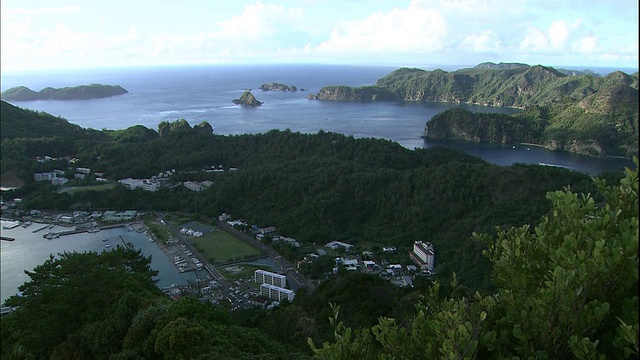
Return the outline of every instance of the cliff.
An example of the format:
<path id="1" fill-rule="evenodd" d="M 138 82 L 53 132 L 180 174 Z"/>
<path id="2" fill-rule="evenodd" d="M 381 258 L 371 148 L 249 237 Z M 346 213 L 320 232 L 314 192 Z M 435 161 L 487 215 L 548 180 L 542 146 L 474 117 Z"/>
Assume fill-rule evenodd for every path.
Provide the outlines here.
<path id="1" fill-rule="evenodd" d="M 509 143 L 534 143 L 540 138 L 540 134 L 530 122 L 525 119 L 513 116 L 503 114 L 483 113 L 473 113 L 467 110 L 461 109 L 452 109 L 436 115 L 425 126 L 424 136 L 427 138 L 438 139 L 451 139 L 478 142 Z"/>
<path id="2" fill-rule="evenodd" d="M 38 92 L 33 91 L 27 87 L 21 86 L 12 88 L 2 93 L 0 97 L 4 100 L 13 101 L 53 100 L 83 100 L 104 98 L 128 93 L 128 91 L 120 86 L 116 86 L 97 84 L 92 84 L 73 87 L 68 87 L 57 89 L 48 87 Z"/>
<path id="3" fill-rule="evenodd" d="M 450 110 L 434 116 L 425 126 L 424 136 L 428 138 L 443 139 L 455 139 L 480 142 L 518 143 L 523 142 L 537 144 L 552 150 L 562 150 L 592 156 L 622 156 L 630 158 L 638 153 L 638 95 L 637 78 L 621 73 L 613 73 L 603 79 L 609 83 L 579 101 L 568 97 L 547 106 L 531 106 L 521 113 L 511 116 L 495 114 L 475 113 L 459 109 Z"/>
<path id="4" fill-rule="evenodd" d="M 531 142 L 556 150 L 563 150 L 594 156 L 622 156 L 629 157 L 638 153 L 638 72 L 631 75 L 616 71 L 604 77 L 596 75 L 589 71 L 560 70 L 540 65 L 531 66 L 519 63 L 481 63 L 477 67 L 448 72 L 440 69 L 429 71 L 413 68 L 398 69 L 378 80 L 374 86 L 357 87 L 339 86 L 325 86 L 315 95 L 308 95 L 310 99 L 365 102 L 376 101 L 398 101 L 463 103 L 487 106 L 512 107 L 527 110 L 521 115 L 511 117 L 478 114 L 474 116 L 461 112 L 453 112 L 433 119 L 425 128 L 425 137 L 496 142 Z"/>
<path id="5" fill-rule="evenodd" d="M 261 106 L 262 102 L 258 101 L 251 92 L 247 91 L 245 91 L 240 98 L 236 99 L 232 101 L 234 104 L 246 106 Z"/>
<path id="6" fill-rule="evenodd" d="M 397 100 L 396 96 L 392 93 L 383 88 L 374 86 L 357 87 L 339 86 L 325 86 L 316 94 L 309 94 L 307 98 L 318 100 L 343 101 L 368 102 L 383 101 L 390 101 Z"/>

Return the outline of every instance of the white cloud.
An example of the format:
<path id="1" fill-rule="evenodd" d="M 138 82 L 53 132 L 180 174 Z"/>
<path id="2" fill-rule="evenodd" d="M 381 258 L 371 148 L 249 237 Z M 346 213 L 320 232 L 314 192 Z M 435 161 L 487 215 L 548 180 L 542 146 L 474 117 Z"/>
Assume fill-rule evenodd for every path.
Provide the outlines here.
<path id="1" fill-rule="evenodd" d="M 446 46 L 447 27 L 446 21 L 439 12 L 429 9 L 422 8 L 413 3 L 406 9 L 394 9 L 388 13 L 377 12 L 365 19 L 344 23 L 334 28 L 329 39 L 319 44 L 315 50 L 320 52 L 337 53 L 348 53 L 361 52 L 365 53 L 392 52 L 419 52 L 423 53 L 444 50 Z"/>
<path id="2" fill-rule="evenodd" d="M 378 63 L 390 62 L 400 64 L 405 61 L 420 62 L 425 59 L 437 65 L 453 62 L 467 65 L 488 60 L 533 62 L 555 64 L 554 59 L 565 61 L 596 59 L 602 62 L 638 60 L 637 16 L 632 31 L 615 21 L 596 16 L 580 7 L 559 2 L 552 13 L 531 0 L 405 0 L 404 5 L 382 11 L 373 10 L 359 17 L 341 16 L 323 19 L 305 7 L 307 2 L 293 2 L 295 6 L 272 4 L 264 0 L 237 9 L 231 17 L 191 26 L 181 26 L 180 20 L 162 29 L 155 23 L 140 21 L 132 14 L 126 18 L 89 6 L 36 7 L 31 9 L 22 2 L 12 8 L 2 1 L 1 61 L 2 69 L 126 65 L 182 64 L 228 62 L 308 61 Z M 335 5 L 335 11 L 341 11 L 340 2 L 324 2 Z M 186 9 L 177 19 L 190 18 Z M 606 13 L 612 17 L 619 12 Z M 337 18 L 350 20 L 338 22 Z"/>
<path id="3" fill-rule="evenodd" d="M 477 35 L 473 34 L 466 37 L 460 44 L 459 49 L 468 50 L 474 52 L 480 53 L 495 52 L 501 50 L 501 41 L 498 37 L 497 34 L 490 30 L 484 30 L 481 34 Z"/>
<path id="4" fill-rule="evenodd" d="M 243 13 L 219 24 L 222 30 L 211 33 L 210 37 L 227 41 L 245 41 L 260 42 L 269 41 L 284 32 L 303 28 L 304 12 L 301 8 L 286 8 L 281 6 L 269 4 L 265 5 L 259 2 L 245 7 Z"/>
<path id="5" fill-rule="evenodd" d="M 569 36 L 569 28 L 564 21 L 555 21 L 549 29 L 548 34 L 549 32 L 549 43 L 553 50 L 557 50 L 564 49 Z"/>

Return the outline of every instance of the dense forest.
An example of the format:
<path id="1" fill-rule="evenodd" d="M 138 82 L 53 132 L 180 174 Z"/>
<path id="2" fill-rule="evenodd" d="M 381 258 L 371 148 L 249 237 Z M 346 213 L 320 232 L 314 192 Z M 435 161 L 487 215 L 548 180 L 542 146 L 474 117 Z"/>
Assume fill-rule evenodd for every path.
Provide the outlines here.
<path id="1" fill-rule="evenodd" d="M 415 287 L 401 288 L 368 274 L 339 273 L 322 283 L 313 293 L 298 290 L 295 301 L 274 311 L 251 310 L 226 313 L 191 299 L 171 302 L 153 284 L 148 260 L 132 249 L 120 249 L 112 254 L 68 254 L 50 260 L 29 273 L 31 280 L 20 288 L 26 297 L 13 297 L 6 303 L 19 309 L 2 320 L 2 358 L 111 359 L 228 358 L 420 358 L 454 354 L 456 358 L 503 358 L 512 356 L 550 358 L 589 357 L 597 352 L 617 359 L 637 353 L 637 188 L 637 171 L 603 174 L 600 181 L 562 168 L 529 165 L 497 166 L 449 148 L 407 149 L 393 142 L 379 139 L 360 139 L 333 133 L 304 134 L 274 130 L 264 134 L 225 136 L 213 134 L 208 122 L 191 127 L 186 120 L 160 123 L 157 131 L 139 126 L 117 131 L 84 129 L 46 114 L 23 110 L 1 102 L 1 170 L 25 182 L 21 188 L 3 193 L 3 198 L 22 197 L 24 209 L 179 211 L 213 217 L 225 212 L 260 226 L 276 226 L 279 231 L 304 243 L 323 243 L 337 239 L 355 244 L 358 250 L 378 250 L 385 245 L 394 245 L 405 255 L 414 240 L 430 241 L 436 249 L 436 278 L 416 280 Z M 175 168 L 170 182 L 211 180 L 214 185 L 198 194 L 180 186 L 148 192 L 117 187 L 108 190 L 65 193 L 47 182 L 34 182 L 32 173 L 82 166 L 113 180 L 129 177 L 144 178 Z M 207 172 L 203 169 L 221 165 L 238 171 Z M 35 159 L 46 155 L 56 159 L 40 162 Z M 542 329 L 555 329 L 542 338 Z M 74 185 L 91 185 L 90 179 Z"/>

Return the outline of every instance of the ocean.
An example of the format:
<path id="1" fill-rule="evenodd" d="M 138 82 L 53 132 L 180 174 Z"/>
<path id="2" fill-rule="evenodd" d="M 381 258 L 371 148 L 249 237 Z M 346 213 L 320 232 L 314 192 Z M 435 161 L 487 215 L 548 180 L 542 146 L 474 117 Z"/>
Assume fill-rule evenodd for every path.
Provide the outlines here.
<path id="1" fill-rule="evenodd" d="M 613 158 L 599 159 L 567 153 L 553 152 L 537 147 L 514 144 L 478 144 L 455 141 L 434 141 L 422 139 L 425 123 L 439 112 L 456 107 L 482 112 L 515 113 L 516 109 L 440 103 L 356 103 L 307 100 L 308 93 L 316 93 L 325 85 L 342 85 L 357 86 L 372 85 L 396 68 L 381 66 L 312 65 L 212 65 L 206 66 L 123 68 L 65 71 L 50 73 L 24 73 L 2 74 L 1 91 L 17 86 L 26 86 L 35 91 L 48 87 L 58 88 L 97 83 L 123 86 L 129 94 L 102 99 L 75 101 L 31 101 L 13 103 L 20 107 L 49 113 L 86 128 L 120 130 L 139 124 L 155 130 L 159 122 L 186 119 L 192 126 L 204 121 L 210 122 L 215 133 L 223 135 L 261 133 L 276 129 L 305 133 L 315 133 L 321 130 L 346 134 L 359 138 L 372 137 L 392 140 L 409 149 L 445 146 L 456 148 L 499 165 L 510 165 L 517 162 L 537 164 L 542 163 L 561 166 L 594 175 L 635 165 L 630 160 Z M 264 106 L 249 108 L 234 105 L 231 101 L 241 96 L 243 89 L 249 89 Z M 294 85 L 300 90 L 296 92 L 261 91 L 259 85 L 272 82 Z"/>
<path id="2" fill-rule="evenodd" d="M 45 73 L 41 72 L 2 74 L 0 86 L 3 91 L 15 86 L 26 86 L 36 91 L 49 87 L 59 88 L 97 83 L 123 86 L 129 94 L 104 99 L 77 101 L 34 101 L 13 103 L 20 107 L 49 113 L 86 128 L 120 130 L 139 124 L 156 130 L 159 122 L 185 119 L 193 126 L 205 120 L 211 124 L 215 133 L 223 135 L 266 132 L 273 129 L 289 130 L 304 133 L 315 133 L 321 130 L 341 133 L 360 138 L 368 137 L 390 139 L 409 149 L 446 146 L 458 149 L 499 165 L 510 165 L 514 163 L 547 164 L 564 167 L 594 175 L 635 165 L 627 159 L 600 159 L 560 152 L 552 152 L 539 147 L 516 144 L 480 144 L 457 141 L 432 141 L 422 139 L 425 123 L 439 112 L 458 106 L 474 111 L 512 113 L 515 109 L 437 103 L 350 103 L 307 100 L 307 94 L 318 92 L 322 86 L 331 85 L 363 86 L 372 84 L 396 68 L 379 66 L 281 65 L 246 66 L 221 66 L 210 66 L 96 69 Z M 170 259 L 143 235 L 121 228 L 93 234 L 71 235 L 52 240 L 43 239 L 41 233 L 32 233 L 38 223 L 25 229 L 2 230 L 2 235 L 17 238 L 14 242 L 0 241 L 1 300 L 16 293 L 18 286 L 29 278 L 23 273 L 42 263 L 52 254 L 68 251 L 104 251 L 104 243 L 100 240 L 105 236 L 115 239 L 120 235 L 152 257 L 152 267 L 160 271 L 157 285 L 186 284 L 193 280 L 193 274 L 179 274 Z M 244 108 L 231 103 L 248 88 L 264 105 L 257 108 Z M 262 84 L 271 82 L 297 86 L 298 92 L 264 92 L 257 88 Z"/>

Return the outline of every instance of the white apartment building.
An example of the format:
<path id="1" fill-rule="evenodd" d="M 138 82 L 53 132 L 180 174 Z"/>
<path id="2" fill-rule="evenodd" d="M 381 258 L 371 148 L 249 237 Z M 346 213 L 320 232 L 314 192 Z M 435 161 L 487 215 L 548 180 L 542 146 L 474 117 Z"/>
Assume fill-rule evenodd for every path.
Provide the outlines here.
<path id="1" fill-rule="evenodd" d="M 256 270 L 254 273 L 254 279 L 256 283 L 261 284 L 267 284 L 283 288 L 287 287 L 286 286 L 286 276 L 279 274 L 266 271 L 262 270 Z"/>
<path id="2" fill-rule="evenodd" d="M 421 268 L 426 270 L 433 271 L 434 267 L 434 260 L 435 256 L 434 249 L 431 243 L 427 242 L 425 243 L 421 241 L 415 241 L 412 252 L 410 252 L 410 256 Z"/>
<path id="3" fill-rule="evenodd" d="M 290 300 L 288 301 L 293 301 L 295 297 L 295 292 L 292 290 L 268 284 L 262 284 L 260 287 L 260 294 L 270 299 L 273 299 L 279 302 L 285 299 Z"/>

